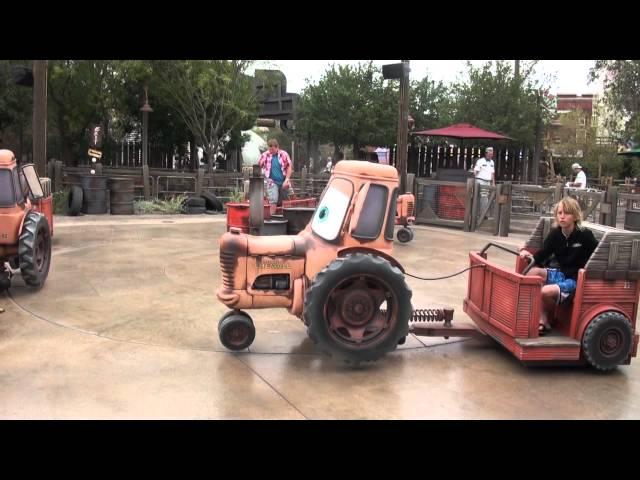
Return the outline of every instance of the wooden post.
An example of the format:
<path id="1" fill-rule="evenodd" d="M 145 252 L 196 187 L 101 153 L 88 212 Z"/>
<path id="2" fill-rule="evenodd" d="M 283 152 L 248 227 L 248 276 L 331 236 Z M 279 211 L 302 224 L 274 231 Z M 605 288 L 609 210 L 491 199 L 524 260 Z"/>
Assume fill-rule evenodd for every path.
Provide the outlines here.
<path id="1" fill-rule="evenodd" d="M 306 182 L 307 170 L 306 166 L 303 166 L 301 170 L 301 171 L 300 194 L 304 196 L 306 193 Z"/>
<path id="2" fill-rule="evenodd" d="M 409 81 L 409 60 L 403 60 L 404 68 L 400 79 L 399 104 L 399 117 L 397 143 L 397 159 L 396 166 L 400 180 L 400 192 L 404 193 L 406 189 L 407 157 L 408 129 L 409 90 L 410 86 Z"/>
<path id="3" fill-rule="evenodd" d="M 617 218 L 618 187 L 608 186 L 606 190 L 603 194 L 603 199 L 601 202 L 599 219 L 599 223 L 603 225 L 607 225 L 612 227 L 616 227 Z"/>
<path id="4" fill-rule="evenodd" d="M 610 186 L 608 188 L 608 197 L 609 195 L 608 201 L 611 205 L 610 223 L 609 225 L 613 227 L 617 227 L 617 221 L 618 199 L 618 187 Z"/>
<path id="5" fill-rule="evenodd" d="M 204 172 L 205 172 L 203 168 L 198 168 L 197 173 L 195 189 L 195 195 L 198 196 L 202 193 L 202 189 L 204 177 Z"/>
<path id="6" fill-rule="evenodd" d="M 143 178 L 144 196 L 145 200 L 150 200 L 151 196 L 150 191 L 150 183 L 149 168 L 147 164 L 143 164 L 142 168 Z"/>
<path id="7" fill-rule="evenodd" d="M 499 236 L 507 237 L 509 233 L 510 225 L 510 216 L 512 204 L 512 186 L 511 182 L 507 181 L 502 184 L 501 191 L 502 195 L 506 196 L 506 203 L 501 204 L 502 210 L 500 217 L 500 221 Z"/>
<path id="8" fill-rule="evenodd" d="M 32 149 L 33 161 L 39 176 L 45 176 L 46 159 L 47 155 L 47 60 L 33 60 L 33 77 L 34 81 L 33 88 L 33 107 L 32 130 Z"/>
<path id="9" fill-rule="evenodd" d="M 499 202 L 501 202 L 502 188 L 502 184 L 496 184 L 495 198 L 494 211 L 494 231 L 493 233 L 496 237 L 500 232 L 500 225 L 503 214 L 504 216 L 504 212 L 503 205 Z"/>
<path id="10" fill-rule="evenodd" d="M 465 207 L 464 222 L 463 231 L 467 232 L 471 231 L 472 223 L 472 218 L 474 198 L 474 192 L 475 180 L 472 178 L 468 178 L 466 186 L 466 194 Z"/>
<path id="11" fill-rule="evenodd" d="M 564 184 L 560 183 L 556 183 L 555 187 L 554 196 L 554 203 L 558 203 L 563 197 L 564 191 Z"/>
<path id="12" fill-rule="evenodd" d="M 56 160 L 54 166 L 54 171 L 55 185 L 56 191 L 64 189 L 63 188 L 63 162 L 58 160 Z"/>
<path id="13" fill-rule="evenodd" d="M 480 190 L 479 185 L 475 182 L 473 192 L 473 198 L 472 203 L 471 216 L 470 231 L 476 231 L 477 219 L 479 212 L 479 207 L 480 209 L 479 202 Z M 473 179 L 469 179 L 471 180 L 476 181 Z"/>

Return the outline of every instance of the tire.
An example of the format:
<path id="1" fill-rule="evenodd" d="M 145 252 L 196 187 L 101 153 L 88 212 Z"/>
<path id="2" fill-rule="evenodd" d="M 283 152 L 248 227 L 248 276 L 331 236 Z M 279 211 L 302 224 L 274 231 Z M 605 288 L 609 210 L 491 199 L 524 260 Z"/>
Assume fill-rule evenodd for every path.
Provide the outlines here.
<path id="1" fill-rule="evenodd" d="M 81 212 L 83 203 L 83 191 L 81 187 L 77 186 L 72 186 L 69 192 L 67 202 L 67 214 L 70 216 L 77 216 Z"/>
<path id="2" fill-rule="evenodd" d="M 6 272 L 0 272 L 0 292 L 3 292 L 11 287 L 11 279 L 8 272 L 4 271 Z"/>
<path id="3" fill-rule="evenodd" d="M 204 192 L 200 194 L 204 200 L 206 209 L 209 210 L 222 211 L 223 207 L 222 203 L 215 195 L 208 192 Z"/>
<path id="4" fill-rule="evenodd" d="M 30 212 L 25 219 L 22 231 L 19 238 L 19 244 L 18 251 L 21 274 L 26 284 L 30 286 L 38 288 L 42 287 L 48 275 L 51 258 L 51 239 L 48 221 L 44 215 L 36 212 Z"/>
<path id="5" fill-rule="evenodd" d="M 374 361 L 397 348 L 400 341 L 408 334 L 409 322 L 412 313 L 411 300 L 412 293 L 405 280 L 401 271 L 384 259 L 370 254 L 357 253 L 333 261 L 317 275 L 307 292 L 305 300 L 304 313 L 305 322 L 308 326 L 308 334 L 312 341 L 325 353 L 347 363 L 356 365 L 364 361 Z M 386 301 L 386 309 L 379 308 Z"/>
<path id="6" fill-rule="evenodd" d="M 186 209 L 186 213 L 189 214 L 203 214 L 206 212 L 206 208 L 204 206 L 200 207 L 196 206 L 187 206 Z"/>
<path id="7" fill-rule="evenodd" d="M 413 238 L 413 232 L 411 229 L 403 227 L 404 228 L 400 228 L 397 232 L 397 238 L 400 243 L 406 243 L 410 242 Z"/>
<path id="8" fill-rule="evenodd" d="M 243 312 L 232 311 L 224 315 L 219 322 L 218 326 L 219 338 L 221 342 L 227 349 L 235 351 L 243 350 L 249 347 L 255 338 L 255 328 L 253 322 L 249 316 Z"/>
<path id="9" fill-rule="evenodd" d="M 582 349 L 586 361 L 595 368 L 602 371 L 609 371 L 626 360 L 631 351 L 633 340 L 633 330 L 631 324 L 624 315 L 617 312 L 605 312 L 594 318 L 588 326 L 583 336 Z"/>
<path id="10" fill-rule="evenodd" d="M 205 199 L 201 197 L 187 197 L 189 198 L 185 199 L 184 204 L 187 208 L 192 207 L 205 207 Z"/>

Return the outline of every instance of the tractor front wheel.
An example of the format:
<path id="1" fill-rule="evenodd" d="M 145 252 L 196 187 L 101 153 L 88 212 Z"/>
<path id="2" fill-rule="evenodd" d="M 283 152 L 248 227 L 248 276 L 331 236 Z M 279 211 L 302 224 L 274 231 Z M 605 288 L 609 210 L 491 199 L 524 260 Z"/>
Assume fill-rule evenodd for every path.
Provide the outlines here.
<path id="1" fill-rule="evenodd" d="M 376 360 L 394 349 L 408 333 L 408 324 L 412 313 L 411 302 L 412 293 L 405 281 L 402 272 L 386 260 L 371 254 L 356 253 L 333 261 L 317 275 L 306 294 L 304 312 L 305 322 L 308 326 L 309 337 L 323 352 L 351 364 Z"/>
<path id="2" fill-rule="evenodd" d="M 413 238 L 414 237 L 413 232 L 411 229 L 404 227 L 399 229 L 397 233 L 397 237 L 398 241 L 402 243 L 406 243 L 410 242 Z"/>
<path id="3" fill-rule="evenodd" d="M 37 212 L 32 211 L 26 216 L 19 239 L 19 244 L 18 251 L 21 274 L 26 284 L 33 287 L 41 287 L 44 283 L 48 275 L 51 258 L 51 236 L 48 222 L 45 216 Z"/>
<path id="4" fill-rule="evenodd" d="M 244 312 L 234 310 L 225 314 L 220 320 L 218 326 L 219 338 L 222 344 L 228 349 L 235 351 L 243 350 L 249 347 L 255 338 L 255 327 L 250 316 Z"/>

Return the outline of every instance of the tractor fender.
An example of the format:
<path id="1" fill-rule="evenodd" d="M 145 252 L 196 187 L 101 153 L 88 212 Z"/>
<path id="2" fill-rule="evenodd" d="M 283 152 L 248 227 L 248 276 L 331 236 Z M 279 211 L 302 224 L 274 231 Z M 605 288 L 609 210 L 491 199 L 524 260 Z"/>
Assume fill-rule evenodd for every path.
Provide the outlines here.
<path id="1" fill-rule="evenodd" d="M 576 333 L 576 339 L 581 341 L 585 331 L 591 322 L 599 315 L 605 312 L 615 312 L 620 314 L 629 320 L 627 313 L 619 306 L 615 304 L 602 304 L 593 307 L 588 310 L 580 316 L 579 325 L 580 325 Z"/>
<path id="2" fill-rule="evenodd" d="M 32 212 L 34 212 L 38 213 L 42 215 L 41 213 L 36 211 L 30 204 L 28 204 L 20 223 L 18 231 L 18 239 L 23 229 L 23 226 L 27 216 Z"/>
<path id="3" fill-rule="evenodd" d="M 359 247 L 354 247 L 350 248 L 347 248 L 339 251 L 338 254 L 339 257 L 343 257 L 349 254 L 356 253 L 360 253 L 369 254 L 381 257 L 388 261 L 394 266 L 398 268 L 404 275 L 405 271 L 401 264 L 393 257 L 377 250 Z"/>

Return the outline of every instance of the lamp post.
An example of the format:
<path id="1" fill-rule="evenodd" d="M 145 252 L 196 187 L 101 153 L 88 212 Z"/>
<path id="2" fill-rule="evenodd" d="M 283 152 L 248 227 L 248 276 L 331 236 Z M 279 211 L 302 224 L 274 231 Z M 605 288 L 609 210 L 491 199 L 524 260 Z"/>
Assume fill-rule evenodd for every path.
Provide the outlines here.
<path id="1" fill-rule="evenodd" d="M 144 88 L 145 96 L 145 103 L 141 108 L 143 119 L 142 144 L 143 152 L 142 156 L 144 188 L 144 195 L 147 200 L 150 198 L 149 179 L 148 154 L 148 114 L 153 111 L 148 101 L 148 87 L 146 84 Z"/>

